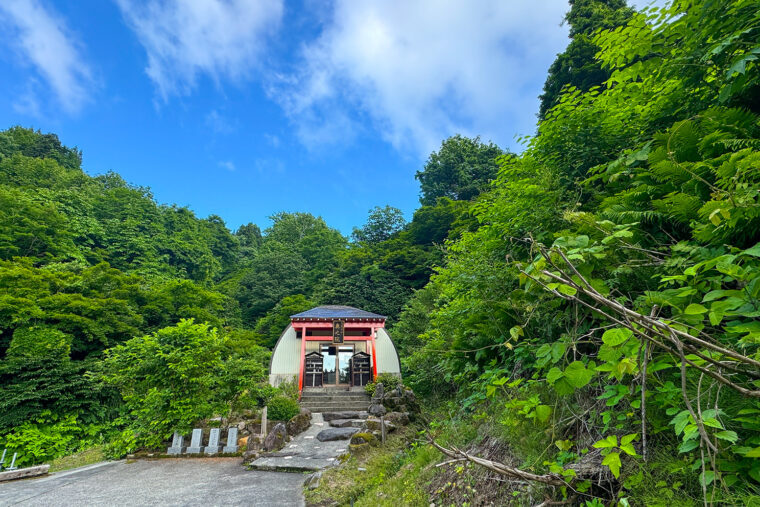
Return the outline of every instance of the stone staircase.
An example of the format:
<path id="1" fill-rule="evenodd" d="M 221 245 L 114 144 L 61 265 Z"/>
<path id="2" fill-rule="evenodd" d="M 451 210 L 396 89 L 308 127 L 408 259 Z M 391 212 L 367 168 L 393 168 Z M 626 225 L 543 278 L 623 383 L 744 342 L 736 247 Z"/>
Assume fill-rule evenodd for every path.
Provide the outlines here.
<path id="1" fill-rule="evenodd" d="M 366 411 L 370 403 L 370 398 L 365 392 L 363 388 L 347 388 L 327 387 L 325 388 L 304 388 L 301 399 L 300 404 L 302 408 L 308 408 L 311 412 L 316 413 L 350 411 Z"/>

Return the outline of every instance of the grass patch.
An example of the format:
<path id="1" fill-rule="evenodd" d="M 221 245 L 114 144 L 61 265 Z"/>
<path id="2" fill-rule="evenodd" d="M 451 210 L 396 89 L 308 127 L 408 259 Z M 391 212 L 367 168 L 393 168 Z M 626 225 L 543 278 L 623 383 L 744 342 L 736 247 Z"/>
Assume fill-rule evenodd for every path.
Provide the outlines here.
<path id="1" fill-rule="evenodd" d="M 106 460 L 104 452 L 104 446 L 98 445 L 82 451 L 55 459 L 50 462 L 50 473 L 63 471 L 96 463 Z"/>
<path id="2" fill-rule="evenodd" d="M 369 451 L 358 456 L 350 456 L 341 466 L 326 470 L 323 474 L 318 488 L 305 491 L 307 505 L 313 506 L 332 505 L 350 505 L 352 501 L 357 505 L 429 505 L 426 492 L 418 487 L 408 487 L 407 492 L 394 487 L 400 477 L 407 475 L 404 470 L 412 462 L 416 449 L 409 449 L 409 442 L 415 433 L 414 429 L 406 427 L 391 435 L 383 446 L 374 447 Z M 419 480 L 416 475 L 409 479 L 413 481 Z"/>

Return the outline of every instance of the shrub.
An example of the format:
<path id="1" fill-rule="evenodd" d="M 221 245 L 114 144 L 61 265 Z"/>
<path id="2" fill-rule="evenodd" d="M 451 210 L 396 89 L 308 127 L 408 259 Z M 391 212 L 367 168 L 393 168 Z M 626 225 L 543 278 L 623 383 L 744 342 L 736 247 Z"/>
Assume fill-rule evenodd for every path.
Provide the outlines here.
<path id="1" fill-rule="evenodd" d="M 74 414 L 60 416 L 44 410 L 39 416 L 16 427 L 0 439 L 0 446 L 8 449 L 8 460 L 13 453 L 18 453 L 16 465 L 22 467 L 40 464 L 72 453 L 91 446 L 100 441 L 100 433 L 104 427 L 97 425 L 83 425 Z"/>
<path id="2" fill-rule="evenodd" d="M 370 383 L 365 386 L 365 391 L 368 395 L 373 396 L 375 392 L 377 384 L 382 383 L 386 391 L 394 389 L 400 385 L 402 385 L 402 382 L 400 378 L 390 373 L 382 373 L 376 377 L 375 381 Z"/>
<path id="3" fill-rule="evenodd" d="M 251 351 L 251 357 L 226 356 L 225 338 L 207 324 L 195 324 L 192 319 L 183 319 L 176 326 L 166 327 L 150 335 L 135 338 L 108 350 L 102 368 L 102 379 L 106 384 L 119 388 L 128 414 L 122 419 L 128 427 L 111 448 L 110 454 L 142 447 L 157 448 L 175 431 L 188 432 L 198 420 L 206 419 L 218 414 L 225 414 L 235 408 L 250 408 L 258 403 L 259 395 L 258 390 L 266 375 L 258 354 L 259 348 Z"/>
<path id="4" fill-rule="evenodd" d="M 267 416 L 269 420 L 286 421 L 299 413 L 300 409 L 298 402 L 290 398 L 283 396 L 276 396 L 270 400 L 268 404 Z"/>

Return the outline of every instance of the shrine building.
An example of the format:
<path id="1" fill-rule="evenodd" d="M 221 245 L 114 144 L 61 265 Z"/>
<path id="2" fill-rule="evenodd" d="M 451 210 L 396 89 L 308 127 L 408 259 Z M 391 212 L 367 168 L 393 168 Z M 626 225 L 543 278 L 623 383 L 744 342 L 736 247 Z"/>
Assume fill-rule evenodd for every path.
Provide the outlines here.
<path id="1" fill-rule="evenodd" d="M 372 381 L 380 374 L 389 373 L 400 376 L 400 363 L 396 348 L 385 328 L 386 317 L 348 306 L 329 305 L 319 307 L 291 316 L 291 322 L 279 338 L 273 350 L 270 366 L 270 384 L 276 386 L 284 382 L 296 380 L 301 391 L 305 388 L 343 387 L 349 388 L 363 386 Z"/>

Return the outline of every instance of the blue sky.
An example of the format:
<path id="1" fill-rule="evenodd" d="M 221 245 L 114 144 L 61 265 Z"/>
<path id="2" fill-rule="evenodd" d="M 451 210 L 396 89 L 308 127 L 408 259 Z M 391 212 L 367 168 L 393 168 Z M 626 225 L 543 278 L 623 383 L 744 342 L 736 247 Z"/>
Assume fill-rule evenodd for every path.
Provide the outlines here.
<path id="1" fill-rule="evenodd" d="M 0 129 L 19 124 L 58 134 L 63 142 L 83 149 L 84 169 L 92 175 L 114 170 L 131 183 L 151 187 L 158 202 L 186 205 L 202 217 L 217 213 L 232 229 L 251 221 L 267 227 L 269 215 L 279 211 L 309 211 L 347 234 L 365 221 L 369 208 L 388 204 L 400 208 L 409 219 L 418 204 L 418 187 L 414 174 L 445 137 L 455 134 L 475 135 L 517 151 L 516 136 L 532 134 L 540 91 L 549 65 L 567 43 L 566 28 L 560 24 L 568 4 L 561 0 L 435 0 L 370 2 L 362 0 L 77 0 L 1 0 L 0 5 Z"/>

